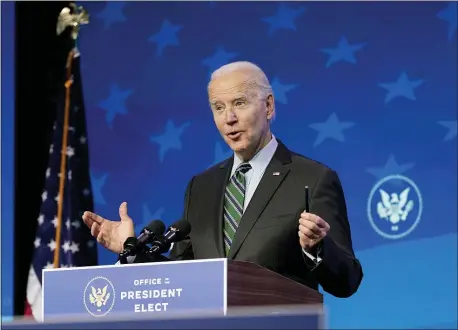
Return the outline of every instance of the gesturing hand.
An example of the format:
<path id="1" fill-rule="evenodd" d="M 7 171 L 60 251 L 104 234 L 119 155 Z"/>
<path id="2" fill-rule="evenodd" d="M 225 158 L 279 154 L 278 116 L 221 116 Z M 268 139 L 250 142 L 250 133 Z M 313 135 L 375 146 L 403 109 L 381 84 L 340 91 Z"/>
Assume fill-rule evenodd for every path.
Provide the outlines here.
<path id="1" fill-rule="evenodd" d="M 312 249 L 316 245 L 325 237 L 330 229 L 329 224 L 320 217 L 314 214 L 303 212 L 299 220 L 299 229 L 298 233 L 301 245 L 303 249 L 308 250 Z"/>
<path id="2" fill-rule="evenodd" d="M 82 218 L 85 224 L 91 229 L 91 233 L 102 246 L 118 254 L 122 252 L 124 243 L 127 238 L 135 236 L 134 228 L 134 224 L 132 220 L 128 215 L 127 210 L 127 203 L 123 202 L 119 208 L 120 221 L 111 221 L 89 211 L 84 212 Z"/>

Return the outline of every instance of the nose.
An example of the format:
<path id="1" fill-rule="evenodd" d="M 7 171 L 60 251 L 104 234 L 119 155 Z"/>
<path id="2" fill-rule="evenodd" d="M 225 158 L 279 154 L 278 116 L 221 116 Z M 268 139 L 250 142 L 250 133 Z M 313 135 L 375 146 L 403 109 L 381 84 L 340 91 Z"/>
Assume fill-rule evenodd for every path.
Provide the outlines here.
<path id="1" fill-rule="evenodd" d="M 228 109 L 226 112 L 226 123 L 227 125 L 231 125 L 237 122 L 237 118 L 234 112 L 232 109 Z"/>

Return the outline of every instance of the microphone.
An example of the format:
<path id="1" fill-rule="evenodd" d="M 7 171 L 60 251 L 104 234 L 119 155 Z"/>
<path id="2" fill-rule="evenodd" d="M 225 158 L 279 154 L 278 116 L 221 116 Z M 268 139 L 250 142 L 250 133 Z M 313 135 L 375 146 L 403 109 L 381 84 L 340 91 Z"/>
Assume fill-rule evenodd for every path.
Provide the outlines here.
<path id="1" fill-rule="evenodd" d="M 180 220 L 171 225 L 166 233 L 162 236 L 158 236 L 152 243 L 152 248 L 147 252 L 149 255 L 160 254 L 166 253 L 170 248 L 172 243 L 184 240 L 191 232 L 191 226 L 189 222 L 184 220 Z"/>
<path id="2" fill-rule="evenodd" d="M 124 249 L 119 255 L 121 263 L 127 263 L 127 257 L 135 255 L 139 250 L 144 248 L 146 244 L 150 243 L 155 239 L 162 236 L 165 230 L 165 224 L 160 220 L 153 220 L 143 229 L 138 237 L 128 237 L 124 243 Z"/>

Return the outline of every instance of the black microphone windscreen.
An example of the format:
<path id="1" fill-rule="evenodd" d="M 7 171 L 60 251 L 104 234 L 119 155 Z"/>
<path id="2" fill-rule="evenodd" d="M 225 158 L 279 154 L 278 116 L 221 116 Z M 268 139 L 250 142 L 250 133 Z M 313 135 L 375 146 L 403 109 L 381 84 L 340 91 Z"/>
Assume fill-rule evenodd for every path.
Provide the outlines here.
<path id="1" fill-rule="evenodd" d="M 171 225 L 171 228 L 175 228 L 177 232 L 176 232 L 178 241 L 179 240 L 182 240 L 191 233 L 191 226 L 189 222 L 184 220 L 180 220 Z"/>
<path id="2" fill-rule="evenodd" d="M 157 235 L 162 235 L 165 231 L 166 228 L 164 223 L 160 220 L 154 220 L 152 221 L 144 228 L 152 232 Z"/>

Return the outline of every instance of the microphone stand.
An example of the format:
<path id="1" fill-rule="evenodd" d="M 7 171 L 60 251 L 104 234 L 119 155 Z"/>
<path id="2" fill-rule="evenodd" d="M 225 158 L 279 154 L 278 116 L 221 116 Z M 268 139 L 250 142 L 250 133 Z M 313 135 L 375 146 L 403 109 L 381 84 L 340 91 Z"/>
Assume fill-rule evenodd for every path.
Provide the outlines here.
<path id="1" fill-rule="evenodd" d="M 119 256 L 119 260 L 121 264 L 128 264 L 127 258 L 130 256 L 135 257 L 132 263 L 144 263 L 165 262 L 171 260 L 161 254 L 169 250 L 164 251 L 165 248 L 158 250 L 155 246 L 153 241 L 153 247 L 150 248 L 146 245 L 141 248 L 133 254 L 125 254 L 121 253 Z"/>
<path id="2" fill-rule="evenodd" d="M 149 259 L 153 262 L 157 262 L 170 261 L 170 259 L 162 255 L 162 254 L 167 252 L 170 248 L 171 244 L 166 244 L 164 239 L 161 237 L 152 243 L 152 247 L 146 250 L 146 254 Z M 163 243 L 159 246 L 158 243 Z"/>
<path id="3" fill-rule="evenodd" d="M 127 256 L 120 254 L 118 259 L 121 265 L 122 264 L 126 264 L 128 263 L 127 260 Z"/>
<path id="4" fill-rule="evenodd" d="M 165 262 L 169 261 L 171 260 L 162 255 L 157 253 L 151 252 L 151 249 L 145 248 L 137 254 L 136 253 L 135 259 L 132 263 L 146 263 Z"/>

